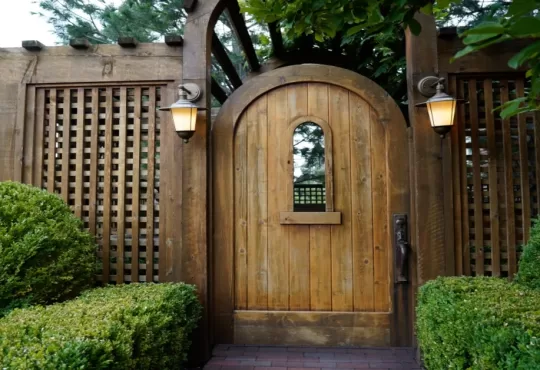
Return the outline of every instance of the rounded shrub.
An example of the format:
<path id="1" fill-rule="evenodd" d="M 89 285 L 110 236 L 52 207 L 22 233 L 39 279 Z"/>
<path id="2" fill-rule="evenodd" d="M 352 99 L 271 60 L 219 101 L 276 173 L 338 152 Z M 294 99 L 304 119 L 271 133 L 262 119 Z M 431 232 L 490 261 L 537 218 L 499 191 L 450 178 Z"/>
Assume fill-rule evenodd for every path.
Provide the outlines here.
<path id="1" fill-rule="evenodd" d="M 530 238 L 522 253 L 519 264 L 519 270 L 516 276 L 516 282 L 533 289 L 540 289 L 540 220 L 536 220 L 530 232 Z"/>
<path id="2" fill-rule="evenodd" d="M 83 230 L 82 222 L 74 216 L 67 205 L 58 196 L 37 188 L 14 182 L 0 182 L 0 317 L 13 308 L 36 304 L 47 304 L 72 298 L 85 289 L 93 285 L 97 264 L 95 244 L 90 234 Z"/>

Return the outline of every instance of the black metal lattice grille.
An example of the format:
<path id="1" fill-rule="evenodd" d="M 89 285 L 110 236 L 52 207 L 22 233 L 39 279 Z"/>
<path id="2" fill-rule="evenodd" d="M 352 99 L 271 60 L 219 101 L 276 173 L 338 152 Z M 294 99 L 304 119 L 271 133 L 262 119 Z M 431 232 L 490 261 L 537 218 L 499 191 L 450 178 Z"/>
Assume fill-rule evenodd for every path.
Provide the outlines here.
<path id="1" fill-rule="evenodd" d="M 324 185 L 312 184 L 304 185 L 294 184 L 294 211 L 299 212 L 305 211 L 314 212 L 324 212 L 326 209 L 326 190 Z"/>

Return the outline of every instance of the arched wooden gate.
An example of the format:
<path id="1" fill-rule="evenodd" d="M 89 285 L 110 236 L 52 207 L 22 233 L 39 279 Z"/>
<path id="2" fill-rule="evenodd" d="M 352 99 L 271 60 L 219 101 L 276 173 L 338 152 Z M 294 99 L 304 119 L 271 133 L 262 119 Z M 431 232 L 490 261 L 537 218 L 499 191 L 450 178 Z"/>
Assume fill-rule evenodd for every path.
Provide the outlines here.
<path id="1" fill-rule="evenodd" d="M 211 265 L 211 318 L 215 343 L 320 345 L 337 346 L 363 345 L 372 346 L 411 345 L 410 297 L 412 290 L 407 282 L 398 282 L 399 256 L 394 230 L 395 215 L 408 215 L 410 206 L 409 147 L 406 123 L 394 100 L 374 82 L 353 72 L 335 67 L 316 65 L 299 65 L 280 69 L 255 77 L 234 93 L 222 108 L 212 128 L 213 162 L 213 241 Z M 314 212 L 297 212 L 293 184 L 293 131 L 302 122 L 314 122 L 324 131 L 326 188 L 325 207 Z"/>

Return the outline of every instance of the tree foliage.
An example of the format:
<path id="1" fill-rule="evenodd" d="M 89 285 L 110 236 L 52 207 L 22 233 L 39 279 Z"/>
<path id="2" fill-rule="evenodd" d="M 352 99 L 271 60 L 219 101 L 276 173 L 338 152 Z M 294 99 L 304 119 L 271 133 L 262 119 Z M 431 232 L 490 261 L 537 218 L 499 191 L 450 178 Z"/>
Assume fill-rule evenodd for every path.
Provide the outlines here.
<path id="1" fill-rule="evenodd" d="M 531 81 L 531 86 L 526 96 L 509 101 L 501 106 L 501 117 L 506 118 L 521 113 L 540 110 L 540 13 L 540 0 L 514 0 L 509 6 L 504 8 L 501 15 L 479 24 L 463 32 L 461 36 L 466 47 L 458 52 L 454 57 L 454 60 L 492 45 L 517 39 L 532 39 L 537 41 L 531 43 L 509 60 L 508 64 L 512 69 L 517 69 L 523 66 L 527 66 L 527 76 Z"/>

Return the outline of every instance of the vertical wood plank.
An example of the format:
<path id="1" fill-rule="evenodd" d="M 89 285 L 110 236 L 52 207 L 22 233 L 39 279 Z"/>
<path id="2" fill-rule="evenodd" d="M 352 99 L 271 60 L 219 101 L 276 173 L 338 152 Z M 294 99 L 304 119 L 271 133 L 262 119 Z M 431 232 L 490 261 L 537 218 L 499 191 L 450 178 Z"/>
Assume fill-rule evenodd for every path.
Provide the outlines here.
<path id="1" fill-rule="evenodd" d="M 106 95 L 105 142 L 104 190 L 103 209 L 103 238 L 102 242 L 103 256 L 103 283 L 108 284 L 109 282 L 110 268 L 110 247 L 111 225 L 111 206 L 112 156 L 113 119 L 113 91 L 110 87 L 106 89 Z"/>
<path id="2" fill-rule="evenodd" d="M 62 160 L 61 193 L 62 197 L 67 204 L 69 201 L 69 195 L 70 153 L 71 115 L 71 90 L 68 88 L 64 89 L 63 108 L 62 138 Z"/>
<path id="3" fill-rule="evenodd" d="M 515 219 L 513 183 L 512 152 L 511 129 L 509 119 L 502 120 L 503 147 L 504 155 L 504 181 L 505 193 L 506 215 L 506 231 L 508 259 L 508 275 L 510 279 L 512 279 L 517 270 L 516 240 L 515 229 Z M 509 82 L 506 80 L 501 80 L 501 104 L 506 103 L 509 99 Z"/>
<path id="4" fill-rule="evenodd" d="M 461 103 L 458 107 L 459 111 L 459 124 L 458 131 L 459 129 L 460 160 L 460 183 L 461 193 L 462 225 L 463 255 L 462 264 L 463 262 L 463 271 L 464 275 L 469 276 L 471 275 L 471 270 L 470 241 L 469 208 L 468 200 L 467 179 L 466 145 L 465 140 L 465 127 L 466 123 L 465 108 Z M 460 80 L 458 87 L 460 96 L 464 96 L 465 92 L 465 85 L 463 80 Z"/>
<path id="5" fill-rule="evenodd" d="M 374 311 L 374 285 L 373 224 L 372 185 L 370 108 L 368 104 L 353 93 L 349 93 L 351 170 L 352 206 L 352 227 L 354 306 L 354 311 Z"/>
<path id="6" fill-rule="evenodd" d="M 386 157 L 379 153 L 387 153 L 386 142 L 386 135 L 384 127 L 379 121 L 374 109 L 370 109 L 371 143 L 372 190 L 373 234 L 373 248 L 374 272 L 373 276 L 374 288 L 374 309 L 377 311 L 390 311 L 390 305 L 389 258 L 391 252 L 389 251 L 390 243 L 387 237 L 388 233 L 388 218 L 387 211 L 388 207 L 387 186 L 387 170 Z"/>
<path id="7" fill-rule="evenodd" d="M 493 87 L 491 79 L 484 79 L 484 94 L 486 121 L 486 126 L 488 139 L 489 183 L 490 215 L 491 252 L 492 258 L 491 257 L 492 272 L 492 276 L 500 276 L 501 272 L 500 259 L 500 239 L 498 190 L 497 157 L 496 133 L 495 131 L 494 116 L 492 112 L 494 107 L 493 98 Z"/>
<path id="8" fill-rule="evenodd" d="M 155 142 L 156 120 L 156 87 L 149 87 L 148 130 L 148 134 L 147 183 L 146 206 L 146 282 L 153 282 L 154 250 L 154 203 L 155 199 L 154 192 L 155 168 Z"/>
<path id="9" fill-rule="evenodd" d="M 333 153 L 333 178 L 335 183 L 334 188 L 334 208 L 342 213 L 342 225 L 331 226 L 332 275 L 332 310 L 337 311 L 353 311 L 353 266 L 352 233 L 351 164 L 351 147 L 350 143 L 351 127 L 349 108 L 349 90 L 332 86 L 329 89 L 329 124 L 333 132 L 334 143 L 333 147 L 340 148 Z M 361 124 L 355 121 L 355 125 Z"/>
<path id="10" fill-rule="evenodd" d="M 248 144 L 247 129 L 248 119 L 247 114 L 244 114 L 237 125 L 234 141 L 234 164 L 235 166 L 234 179 L 235 243 L 235 276 L 234 280 L 235 286 L 235 308 L 244 310 L 248 308 L 248 282 L 250 279 L 248 276 L 248 241 L 247 237 L 248 217 L 248 183 L 247 183 L 249 167 L 248 166 Z"/>
<path id="11" fill-rule="evenodd" d="M 480 148 L 479 143 L 478 102 L 476 84 L 476 80 L 472 79 L 469 82 L 470 119 L 471 127 L 472 157 L 473 161 L 473 181 L 474 203 L 475 244 L 476 252 L 476 275 L 484 275 L 484 249 L 483 226 L 483 202 L 481 177 Z"/>
<path id="12" fill-rule="evenodd" d="M 83 202 L 84 176 L 84 143 L 85 121 L 85 92 L 84 88 L 79 88 L 77 91 L 77 119 L 76 154 L 76 173 L 75 196 L 74 208 L 76 217 L 81 218 L 82 214 Z"/>
<path id="13" fill-rule="evenodd" d="M 310 304 L 310 226 L 306 225 L 295 225 L 289 227 L 290 264 L 289 269 L 289 304 L 290 310 L 310 310 Z M 286 88 L 288 102 L 287 106 L 288 114 L 288 122 L 292 122 L 295 119 L 301 116 L 307 115 L 308 103 L 308 88 L 305 82 L 300 84 L 290 85 Z M 287 200 L 289 210 L 293 210 L 292 181 L 293 183 L 293 166 L 289 166 L 289 171 L 288 175 L 290 179 L 291 193 Z M 292 164 L 293 158 L 288 159 Z"/>
<path id="14" fill-rule="evenodd" d="M 133 122 L 134 126 L 133 131 L 133 156 L 132 199 L 132 216 L 131 220 L 132 226 L 132 255 L 131 282 L 139 282 L 139 264 L 140 232 L 140 171 L 141 163 L 140 159 L 141 147 L 141 114 L 142 92 L 140 87 L 136 87 L 134 93 L 134 118 Z M 171 216 L 167 215 L 165 217 L 169 218 Z"/>
<path id="15" fill-rule="evenodd" d="M 289 306 L 289 249 L 288 226 L 280 225 L 280 212 L 287 209 L 287 199 L 294 197 L 287 185 L 288 167 L 288 154 L 293 138 L 283 134 L 287 129 L 287 92 L 286 87 L 268 92 L 268 206 L 268 310 L 287 310 Z"/>
<path id="16" fill-rule="evenodd" d="M 91 126 L 90 149 L 90 169 L 89 202 L 89 231 L 92 235 L 96 233 L 97 191 L 98 160 L 99 117 L 99 88 L 93 88 L 91 98 Z"/>
<path id="17" fill-rule="evenodd" d="M 43 177 L 43 171 L 44 165 L 43 161 L 44 149 L 45 106 L 45 89 L 41 88 L 36 90 L 35 127 L 35 141 L 33 173 L 33 185 L 42 188 L 44 184 Z"/>
<path id="18" fill-rule="evenodd" d="M 527 141 L 527 126 L 526 119 L 524 114 L 520 114 L 517 116 L 518 124 L 519 146 L 520 168 L 520 182 L 522 213 L 522 219 L 523 241 L 524 244 L 529 241 L 529 237 L 531 222 L 531 206 L 530 197 L 529 174 L 529 165 Z M 525 95 L 524 88 L 524 80 L 520 78 L 516 80 L 516 87 L 517 97 L 522 97 Z"/>
<path id="19" fill-rule="evenodd" d="M 330 226 L 325 225 L 323 226 L 310 226 L 310 271 L 311 309 L 327 311 L 332 310 L 332 268 L 331 231 Z M 329 109 L 329 97 L 327 84 L 322 84 L 310 83 L 308 86 L 308 114 L 322 119 L 328 123 Z M 327 202 L 333 197 L 327 197 Z M 333 204 L 329 206 L 333 208 Z"/>
<path id="20" fill-rule="evenodd" d="M 25 111 L 24 146 L 23 155 L 23 175 L 22 179 L 24 183 L 33 185 L 34 183 L 33 175 L 34 169 L 34 141 L 36 138 L 36 126 L 35 122 L 36 118 L 36 89 L 35 85 L 29 85 L 27 89 L 26 99 L 24 107 Z"/>
<path id="21" fill-rule="evenodd" d="M 454 230 L 455 271 L 457 276 L 463 275 L 463 244 L 462 209 L 461 204 L 462 200 L 461 187 L 461 177 L 462 171 L 466 170 L 461 167 L 461 159 L 462 153 L 461 141 L 465 139 L 460 135 L 464 122 L 460 118 L 460 108 L 458 108 L 457 118 L 451 132 L 452 176 L 453 206 Z M 449 86 L 451 93 L 461 98 L 458 91 L 457 80 L 455 76 L 450 78 Z"/>
<path id="22" fill-rule="evenodd" d="M 127 87 L 121 87 L 120 92 L 119 140 L 119 154 L 118 177 L 117 226 L 117 272 L 116 276 L 118 285 L 124 283 L 125 247 L 125 216 L 126 182 L 126 152 L 127 130 Z"/>
<path id="23" fill-rule="evenodd" d="M 49 124 L 48 147 L 49 152 L 48 157 L 47 191 L 53 194 L 55 190 L 56 176 L 56 139 L 57 131 L 56 133 L 57 125 L 57 89 L 51 89 L 50 92 Z"/>
<path id="24" fill-rule="evenodd" d="M 267 97 L 262 96 L 248 108 L 247 143 L 247 153 L 248 157 L 247 164 L 249 169 L 248 176 L 248 196 L 247 201 L 248 211 L 248 309 L 267 309 L 268 305 L 268 198 L 267 188 L 268 182 L 267 150 L 268 138 Z"/>

